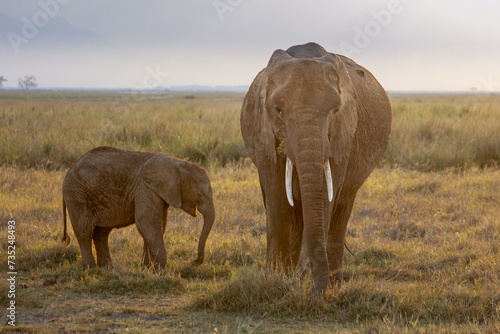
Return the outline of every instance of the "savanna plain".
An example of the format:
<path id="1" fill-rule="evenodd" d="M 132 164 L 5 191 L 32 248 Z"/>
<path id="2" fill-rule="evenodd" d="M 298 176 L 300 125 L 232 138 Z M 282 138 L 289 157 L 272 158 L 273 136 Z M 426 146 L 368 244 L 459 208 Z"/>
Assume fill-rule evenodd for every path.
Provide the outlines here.
<path id="1" fill-rule="evenodd" d="M 2 283 L 0 287 L 3 332 L 54 333 L 320 333 L 499 333 L 500 326 L 500 95 L 390 94 L 394 117 L 391 139 L 383 159 L 358 193 L 347 235 L 343 286 L 329 289 L 322 300 L 307 297 L 311 282 L 307 269 L 289 275 L 265 272 L 266 237 L 265 216 L 256 169 L 248 159 L 240 133 L 239 116 L 244 94 L 185 94 L 165 92 L 149 94 L 74 92 L 5 92 L 0 92 L 0 232 Z M 207 169 L 212 181 L 217 218 L 207 243 L 205 262 L 199 267 L 192 267 L 203 218 L 194 218 L 179 210 L 170 210 L 164 239 L 168 254 L 167 269 L 157 274 L 141 268 L 142 239 L 134 226 L 112 231 L 109 241 L 114 269 L 82 270 L 78 245 L 70 226 L 71 245 L 63 251 L 60 245 L 62 234 L 62 181 L 71 163 L 89 148 L 107 144 L 126 149 L 161 152 L 198 163 Z M 7 258 L 9 221 L 15 221 L 16 327 L 8 326 L 7 308 L 10 303 Z"/>

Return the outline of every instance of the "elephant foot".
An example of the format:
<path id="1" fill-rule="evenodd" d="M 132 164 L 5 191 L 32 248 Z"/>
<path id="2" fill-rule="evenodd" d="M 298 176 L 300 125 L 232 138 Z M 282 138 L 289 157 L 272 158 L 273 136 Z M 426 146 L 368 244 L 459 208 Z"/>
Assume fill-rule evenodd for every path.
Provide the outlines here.
<path id="1" fill-rule="evenodd" d="M 333 288 L 340 288 L 342 284 L 343 276 L 342 270 L 338 272 L 330 275 L 329 278 L 329 286 Z"/>
<path id="2" fill-rule="evenodd" d="M 141 268 L 143 269 L 147 269 L 151 267 L 152 265 L 153 264 L 149 261 L 149 257 L 146 261 L 144 258 L 141 262 Z"/>
<path id="3" fill-rule="evenodd" d="M 107 262 L 99 263 L 98 262 L 98 267 L 100 268 L 109 269 L 113 269 L 113 265 L 111 261 L 105 261 Z"/>
<path id="4" fill-rule="evenodd" d="M 204 259 L 204 257 L 202 256 L 198 256 L 198 258 L 194 260 L 193 259 L 192 266 L 199 266 L 203 263 Z"/>
<path id="5" fill-rule="evenodd" d="M 153 267 L 153 272 L 156 274 L 160 274 L 164 269 L 165 271 L 166 265 L 156 265 L 154 266 Z"/>
<path id="6" fill-rule="evenodd" d="M 309 297 L 312 298 L 322 298 L 326 290 L 326 287 L 322 288 L 313 283 L 313 285 L 309 294 Z"/>
<path id="7" fill-rule="evenodd" d="M 166 262 L 165 264 L 161 264 L 157 262 L 151 261 L 143 261 L 141 264 L 141 268 L 144 270 L 150 270 L 154 273 L 157 274 L 166 269 Z"/>
<path id="8" fill-rule="evenodd" d="M 96 263 L 95 265 L 95 261 L 94 263 L 82 263 L 84 270 L 92 270 L 97 268 Z"/>

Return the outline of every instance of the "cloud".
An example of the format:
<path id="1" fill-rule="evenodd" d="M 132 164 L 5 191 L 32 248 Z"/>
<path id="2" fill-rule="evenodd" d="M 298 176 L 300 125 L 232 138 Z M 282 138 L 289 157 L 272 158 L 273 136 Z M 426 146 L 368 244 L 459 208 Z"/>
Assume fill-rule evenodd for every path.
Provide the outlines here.
<path id="1" fill-rule="evenodd" d="M 44 79 L 39 78 L 40 86 L 71 85 L 80 84 L 101 87 L 132 87 L 140 85 L 147 72 L 146 68 L 159 66 L 170 74 L 166 80 L 168 85 L 200 84 L 223 85 L 247 85 L 264 66 L 274 50 L 312 41 L 318 42 L 331 52 L 344 53 L 346 44 L 358 49 L 350 57 L 373 72 L 388 89 L 438 89 L 468 89 L 480 75 L 500 78 L 497 56 L 500 52 L 500 45 L 496 42 L 500 24 L 495 14 L 500 11 L 500 4 L 495 1 L 485 1 L 480 4 L 462 0 L 444 0 L 439 2 L 403 0 L 340 1 L 314 0 L 308 1 L 286 0 L 192 0 L 174 1 L 150 0 L 142 2 L 109 0 L 97 1 L 41 0 L 37 2 L 24 2 L 6 0 L 7 4 L 0 15 L 0 57 L 9 65 L 8 79 L 28 73 L 43 73 Z M 22 36 L 23 25 L 43 9 L 39 3 L 51 3 L 62 1 L 57 11 L 28 43 L 19 45 L 19 54 L 12 52 L 12 46 L 6 37 L 10 31 Z M 390 12 L 395 5 L 399 10 Z"/>
<path id="2" fill-rule="evenodd" d="M 59 51 L 61 49 L 69 50 L 76 49 L 93 48 L 106 51 L 111 51 L 116 48 L 115 46 L 100 35 L 90 30 L 76 28 L 69 23 L 68 20 L 62 17 L 55 17 L 47 19 L 43 25 L 39 24 L 28 17 L 24 16 L 20 19 L 16 19 L 5 14 L 0 13 L 0 19 L 2 23 L 0 26 L 0 32 L 2 37 L 1 42 L 2 46 L 7 48 L 4 53 L 12 52 L 17 55 L 22 52 L 37 52 L 51 50 Z"/>

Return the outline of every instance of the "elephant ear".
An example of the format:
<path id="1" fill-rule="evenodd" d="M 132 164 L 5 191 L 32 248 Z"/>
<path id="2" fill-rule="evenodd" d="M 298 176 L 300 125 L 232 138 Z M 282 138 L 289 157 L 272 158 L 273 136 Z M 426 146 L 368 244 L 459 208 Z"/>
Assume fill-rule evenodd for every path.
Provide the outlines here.
<path id="1" fill-rule="evenodd" d="M 326 58 L 334 67 L 338 77 L 338 86 L 337 90 L 340 97 L 340 106 L 338 111 L 334 113 L 329 126 L 329 131 L 331 146 L 331 154 L 336 164 L 340 164 L 344 158 L 348 157 L 351 150 L 358 122 L 358 118 L 356 96 L 354 89 L 354 85 L 346 68 L 342 60 L 337 55 L 329 54 Z"/>
<path id="2" fill-rule="evenodd" d="M 144 165 L 142 171 L 142 177 L 146 186 L 160 196 L 165 202 L 174 207 L 178 208 L 182 205 L 181 188 L 181 181 L 180 172 L 173 158 L 158 153 L 148 160 Z"/>
<path id="3" fill-rule="evenodd" d="M 251 85 L 243 103 L 240 121 L 242 134 L 248 153 L 253 162 L 257 165 L 257 161 L 264 157 L 276 163 L 277 159 L 275 144 L 275 138 L 273 133 L 271 121 L 266 106 L 266 93 L 267 79 L 266 68 L 258 74 Z"/>
<path id="4" fill-rule="evenodd" d="M 288 53 L 282 50 L 276 50 L 271 57 L 266 68 L 259 73 L 254 80 L 247 94 L 242 108 L 241 119 L 241 129 L 246 148 L 253 162 L 257 165 L 257 160 L 264 158 L 275 163 L 277 162 L 276 145 L 276 140 L 273 128 L 273 123 L 267 108 L 267 98 L 268 74 L 277 66 L 285 61 L 293 59 Z"/>

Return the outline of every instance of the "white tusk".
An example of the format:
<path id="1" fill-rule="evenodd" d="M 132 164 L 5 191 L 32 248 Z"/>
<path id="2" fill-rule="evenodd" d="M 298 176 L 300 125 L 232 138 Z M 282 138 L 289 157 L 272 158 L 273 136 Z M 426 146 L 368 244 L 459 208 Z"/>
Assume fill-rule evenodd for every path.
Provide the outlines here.
<path id="1" fill-rule="evenodd" d="M 329 159 L 328 159 L 324 165 L 324 169 L 325 177 L 327 185 L 328 197 L 329 202 L 331 202 L 333 198 L 333 188 L 331 171 Z"/>
<path id="2" fill-rule="evenodd" d="M 287 156 L 286 161 L 285 184 L 286 186 L 286 193 L 289 204 L 293 207 L 294 205 L 292 189 L 292 179 L 293 165 L 290 159 Z"/>

